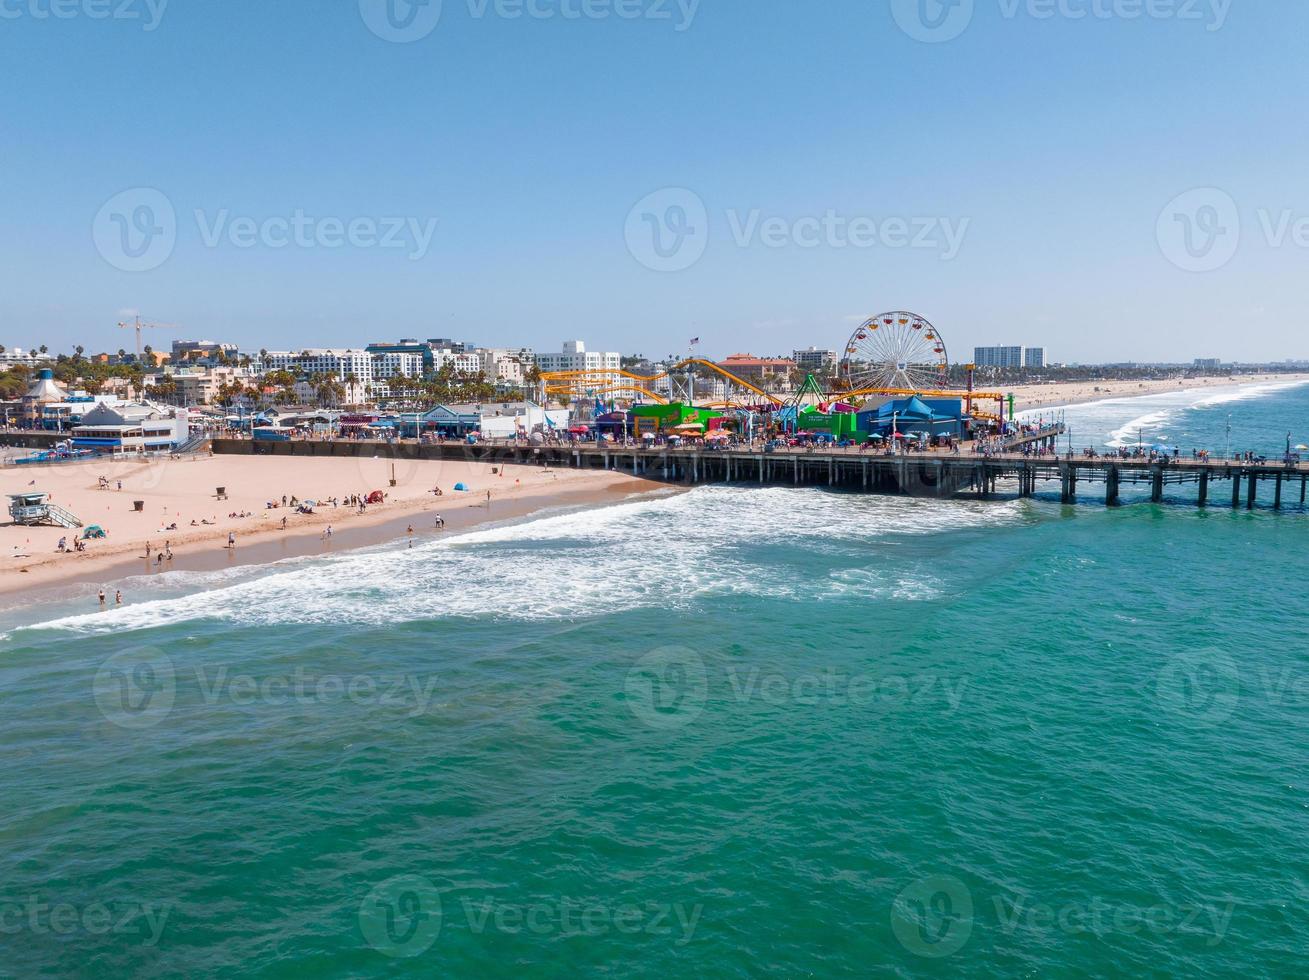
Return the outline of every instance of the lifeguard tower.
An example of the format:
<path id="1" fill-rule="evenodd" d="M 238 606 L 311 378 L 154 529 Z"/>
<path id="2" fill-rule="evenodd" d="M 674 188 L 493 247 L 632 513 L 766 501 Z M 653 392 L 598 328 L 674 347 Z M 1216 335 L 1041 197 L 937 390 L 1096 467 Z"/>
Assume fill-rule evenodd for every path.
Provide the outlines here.
<path id="1" fill-rule="evenodd" d="M 41 492 L 29 492 L 9 495 L 11 500 L 9 511 L 14 523 L 29 526 L 47 525 L 71 528 L 79 528 L 83 526 L 81 521 L 68 511 L 49 502 L 49 494 Z"/>

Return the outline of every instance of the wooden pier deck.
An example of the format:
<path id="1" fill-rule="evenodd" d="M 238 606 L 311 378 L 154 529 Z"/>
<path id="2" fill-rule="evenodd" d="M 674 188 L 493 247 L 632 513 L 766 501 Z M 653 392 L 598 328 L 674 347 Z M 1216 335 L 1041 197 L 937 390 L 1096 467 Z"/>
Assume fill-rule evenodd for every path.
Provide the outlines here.
<path id="1" fill-rule="evenodd" d="M 1054 429 L 1012 441 L 1005 451 L 991 455 L 934 451 L 890 455 L 856 448 L 823 450 L 785 449 L 769 452 L 756 448 L 716 449 L 602 445 L 426 444 L 345 440 L 273 442 L 219 439 L 212 443 L 216 453 L 428 459 L 622 470 L 643 478 L 684 485 L 716 483 L 822 487 L 872 493 L 942 498 L 996 499 L 1033 496 L 1050 483 L 1057 484 L 1059 500 L 1070 505 L 1094 497 L 1111 506 L 1121 504 L 1125 487 L 1140 487 L 1152 502 L 1163 502 L 1172 487 L 1194 487 L 1194 503 L 1202 507 L 1218 502 L 1251 509 L 1261 502 L 1261 490 L 1272 491 L 1266 502 L 1278 509 L 1289 503 L 1305 504 L 1309 484 L 1309 463 L 1178 460 L 1152 461 L 1146 458 L 1055 456 L 1047 452 L 1062 431 Z M 1025 454 L 1023 447 L 1047 446 L 1045 455 Z"/>

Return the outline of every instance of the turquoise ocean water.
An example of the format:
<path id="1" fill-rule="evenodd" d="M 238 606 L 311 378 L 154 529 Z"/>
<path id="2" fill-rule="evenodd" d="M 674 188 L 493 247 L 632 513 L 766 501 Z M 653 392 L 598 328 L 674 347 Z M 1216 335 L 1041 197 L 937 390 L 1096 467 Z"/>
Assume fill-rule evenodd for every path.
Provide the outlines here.
<path id="1" fill-rule="evenodd" d="M 992 503 L 877 498 L 789 488 L 707 487 L 583 513 L 561 513 L 403 549 L 374 549 L 246 573 L 181 573 L 130 587 L 131 606 L 87 614 L 94 601 L 5 611 L 0 663 L 0 976 L 958 976 L 1286 976 L 1302 974 L 1309 923 L 1309 758 L 1302 733 L 1309 714 L 1309 513 L 1181 506 L 1063 507 L 1052 497 Z M 1236 393 L 1179 393 L 1068 410 L 1076 445 L 1147 441 L 1222 449 L 1230 412 L 1234 448 L 1274 452 L 1309 435 L 1309 388 L 1268 386 Z"/>

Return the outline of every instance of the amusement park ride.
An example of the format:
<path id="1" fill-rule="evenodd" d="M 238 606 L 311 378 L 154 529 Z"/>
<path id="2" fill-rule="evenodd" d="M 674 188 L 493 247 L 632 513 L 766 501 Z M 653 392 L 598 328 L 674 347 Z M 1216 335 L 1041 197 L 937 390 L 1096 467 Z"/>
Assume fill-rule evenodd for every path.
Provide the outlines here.
<path id="1" fill-rule="evenodd" d="M 914 396 L 963 398 L 966 413 L 982 421 L 998 422 L 1003 419 L 1003 393 L 973 391 L 973 365 L 967 365 L 967 382 L 964 390 L 950 388 L 947 346 L 941 332 L 922 316 L 901 310 L 873 316 L 856 328 L 845 345 L 822 401 L 862 405 L 870 400 Z M 544 396 L 562 396 L 574 400 L 616 400 L 662 404 L 678 401 L 714 409 L 754 408 L 769 411 L 786 407 L 788 400 L 739 377 L 715 363 L 703 359 L 687 357 L 663 373 L 642 375 L 623 370 L 580 370 L 543 373 Z M 708 402 L 694 398 L 694 384 L 698 372 L 727 381 L 726 397 Z M 994 413 L 974 410 L 974 401 L 996 402 Z M 668 395 L 659 394 L 653 389 L 667 378 Z"/>

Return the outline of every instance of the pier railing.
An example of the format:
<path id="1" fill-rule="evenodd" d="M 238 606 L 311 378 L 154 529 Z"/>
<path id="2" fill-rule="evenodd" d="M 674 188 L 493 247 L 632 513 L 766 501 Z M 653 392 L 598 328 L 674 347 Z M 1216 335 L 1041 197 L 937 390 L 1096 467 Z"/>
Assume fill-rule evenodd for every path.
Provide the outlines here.
<path id="1" fill-rule="evenodd" d="M 742 446 L 725 448 L 580 444 L 379 442 L 375 440 L 297 441 L 282 442 L 214 439 L 214 453 L 371 458 L 590 468 L 627 472 L 641 478 L 685 485 L 720 483 L 817 487 L 854 491 L 940 498 L 971 497 L 984 500 L 1033 497 L 1057 483 L 1059 500 L 1072 505 L 1085 497 L 1087 487 L 1103 487 L 1101 498 L 1110 507 L 1122 503 L 1124 487 L 1143 487 L 1151 501 L 1162 503 L 1177 487 L 1195 488 L 1191 502 L 1203 507 L 1221 496 L 1234 506 L 1256 507 L 1262 487 L 1272 486 L 1271 506 L 1281 508 L 1293 494 L 1303 506 L 1309 486 L 1309 462 L 1280 460 L 1260 462 L 1156 457 L 1091 457 L 1054 453 L 1051 432 L 1031 435 L 1031 442 L 992 453 L 944 450 L 904 451 L 891 454 L 853 447 L 829 449 L 778 447 L 773 450 Z"/>

